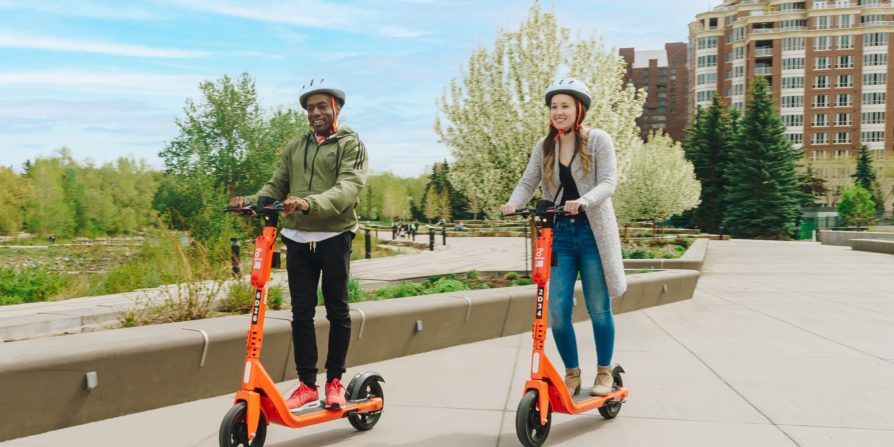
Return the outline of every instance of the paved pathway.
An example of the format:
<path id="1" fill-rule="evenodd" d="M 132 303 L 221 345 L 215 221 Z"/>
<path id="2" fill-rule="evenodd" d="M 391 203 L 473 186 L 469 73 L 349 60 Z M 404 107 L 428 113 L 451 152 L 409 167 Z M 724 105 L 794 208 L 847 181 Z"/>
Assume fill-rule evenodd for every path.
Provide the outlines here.
<path id="1" fill-rule="evenodd" d="M 604 421 L 595 414 L 575 416 L 556 415 L 547 446 L 893 446 L 894 438 L 894 256 L 803 242 L 711 241 L 706 267 L 693 300 L 617 316 L 617 359 L 628 371 L 624 379 L 632 394 L 617 420 Z M 513 416 L 529 366 L 530 335 L 523 334 L 352 368 L 349 373 L 374 368 L 385 376 L 386 410 L 379 425 L 370 432 L 357 433 L 344 421 L 297 430 L 271 426 L 267 446 L 517 446 Z M 112 419 L 1 443 L 0 447 L 127 446 L 217 446 L 217 428 L 233 397 L 227 395 Z M 593 365 L 592 336 L 585 324 L 578 324 L 578 336 L 583 365 Z M 585 366 L 584 381 L 592 381 L 593 371 Z M 284 391 L 295 385 L 293 381 L 281 384 Z M 551 342 L 551 358 L 560 362 Z"/>

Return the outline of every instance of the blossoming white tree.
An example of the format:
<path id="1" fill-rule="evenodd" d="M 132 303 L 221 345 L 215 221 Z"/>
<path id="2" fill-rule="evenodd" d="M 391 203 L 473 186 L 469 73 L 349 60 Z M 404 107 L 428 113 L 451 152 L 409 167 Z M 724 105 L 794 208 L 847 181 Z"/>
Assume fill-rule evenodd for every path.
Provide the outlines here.
<path id="1" fill-rule="evenodd" d="M 438 103 L 440 111 L 435 123 L 435 129 L 443 143 L 448 145 L 455 160 L 450 176 L 451 182 L 458 190 L 477 203 L 485 214 L 493 217 L 499 214 L 498 207 L 506 201 L 524 170 L 535 143 L 546 135 L 548 128 L 548 110 L 544 103 L 544 92 L 551 82 L 561 76 L 577 77 L 590 87 L 593 99 L 584 125 L 605 129 L 614 139 L 621 178 L 627 171 L 629 152 L 642 143 L 634 120 L 641 114 L 644 94 L 631 85 L 622 86 L 625 67 L 623 59 L 605 48 L 600 38 L 578 36 L 572 40 L 570 30 L 559 26 L 553 13 L 542 11 L 536 0 L 518 30 L 499 30 L 492 49 L 479 48 L 473 52 L 459 80 L 453 79 Z"/>
<path id="2" fill-rule="evenodd" d="M 645 144 L 637 147 L 630 153 L 628 175 L 622 178 L 617 187 L 614 198 L 619 223 L 623 226 L 635 220 L 662 221 L 671 216 L 681 213 L 698 205 L 701 188 L 700 182 L 696 179 L 692 163 L 687 160 L 681 146 L 664 133 L 652 133 Z"/>

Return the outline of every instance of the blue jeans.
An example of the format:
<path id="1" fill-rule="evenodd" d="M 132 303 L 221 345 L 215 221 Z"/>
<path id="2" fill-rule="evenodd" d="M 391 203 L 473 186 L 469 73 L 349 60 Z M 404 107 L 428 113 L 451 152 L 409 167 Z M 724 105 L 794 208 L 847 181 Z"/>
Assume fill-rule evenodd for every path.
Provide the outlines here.
<path id="1" fill-rule="evenodd" d="M 608 292 L 600 256 L 592 230 L 586 220 L 562 218 L 556 222 L 553 238 L 553 256 L 557 261 L 557 265 L 551 269 L 549 296 L 549 315 L 552 332 L 565 367 L 570 369 L 579 367 L 576 339 L 572 319 L 574 287 L 579 273 L 581 278 L 585 301 L 592 325 L 597 353 L 597 362 L 599 366 L 610 366 L 613 353 L 615 331 L 610 299 Z"/>

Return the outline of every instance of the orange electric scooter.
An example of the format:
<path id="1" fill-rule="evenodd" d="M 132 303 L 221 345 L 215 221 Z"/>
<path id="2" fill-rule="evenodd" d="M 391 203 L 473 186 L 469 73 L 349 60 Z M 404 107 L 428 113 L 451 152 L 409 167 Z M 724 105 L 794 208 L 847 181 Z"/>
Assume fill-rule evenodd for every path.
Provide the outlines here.
<path id="1" fill-rule="evenodd" d="M 289 410 L 274 381 L 264 369 L 260 361 L 269 280 L 271 271 L 276 259 L 274 245 L 276 239 L 279 213 L 284 210 L 282 204 L 278 202 L 268 206 L 249 205 L 239 208 L 228 208 L 227 211 L 260 218 L 263 222 L 263 232 L 256 240 L 252 261 L 251 283 L 256 289 L 247 339 L 247 350 L 241 388 L 236 392 L 234 405 L 223 418 L 219 432 L 219 443 L 221 447 L 262 447 L 266 437 L 267 424 L 272 423 L 298 428 L 339 419 L 347 417 L 351 425 L 359 431 L 371 430 L 378 421 L 384 408 L 384 397 L 381 384 L 384 380 L 380 374 L 370 371 L 359 373 L 353 378 L 346 389 L 346 406 L 338 409 L 325 409 L 320 406 L 293 413 Z"/>
<path id="2" fill-rule="evenodd" d="M 553 227 L 557 216 L 570 214 L 546 200 L 539 200 L 534 209 L 526 208 L 506 215 L 532 217 L 538 232 L 534 252 L 533 280 L 537 285 L 537 297 L 532 331 L 533 339 L 533 348 L 530 379 L 526 382 L 524 395 L 518 406 L 516 417 L 516 431 L 519 439 L 526 447 L 539 447 L 545 442 L 550 430 L 552 412 L 578 414 L 595 409 L 607 420 L 617 416 L 628 395 L 628 390 L 624 388 L 621 375 L 624 371 L 618 364 L 612 368 L 613 390 L 606 396 L 591 396 L 584 392 L 576 396 L 571 395 L 564 383 L 564 378 L 549 361 L 544 349 L 548 325 L 549 283 L 552 261 Z"/>

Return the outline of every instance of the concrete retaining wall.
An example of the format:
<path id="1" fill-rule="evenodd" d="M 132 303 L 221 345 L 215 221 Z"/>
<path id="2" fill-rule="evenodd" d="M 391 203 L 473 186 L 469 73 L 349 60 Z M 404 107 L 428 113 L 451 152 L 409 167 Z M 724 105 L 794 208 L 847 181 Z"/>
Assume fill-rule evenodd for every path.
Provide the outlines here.
<path id="1" fill-rule="evenodd" d="M 236 316 L 20 341 L 0 344 L 0 389 L 4 390 L 3 409 L 4 419 L 0 429 L 0 441 L 122 415 L 233 392 L 239 387 L 242 373 L 248 316 Z M 349 366 L 363 364 L 498 337 L 530 331 L 536 285 L 509 288 L 481 290 L 352 304 L 352 339 L 348 357 Z M 621 313 L 692 298 L 699 274 L 695 271 L 671 270 L 630 276 L 628 292 L 613 301 L 614 312 Z M 275 380 L 281 381 L 295 378 L 288 312 L 268 312 L 262 358 L 266 369 Z M 321 307 L 316 316 L 317 342 L 321 352 L 325 352 L 329 326 Z M 90 392 L 85 390 L 86 373 L 97 372 L 98 386 Z M 577 305 L 573 319 L 580 321 L 586 318 L 585 306 Z M 575 293 L 578 303 L 584 303 L 579 283 Z M 417 319 L 422 322 L 423 331 L 415 332 Z"/>
<path id="2" fill-rule="evenodd" d="M 869 239 L 873 240 L 884 239 L 894 239 L 894 233 L 859 231 L 818 230 L 817 240 L 824 245 L 849 246 L 852 239 Z"/>
<path id="3" fill-rule="evenodd" d="M 853 250 L 873 252 L 890 254 L 894 254 L 894 240 L 882 240 L 860 239 L 853 239 L 849 241 Z"/>
<path id="4" fill-rule="evenodd" d="M 706 256 L 709 239 L 705 238 L 698 238 L 693 243 L 681 257 L 676 259 L 624 259 L 624 266 L 628 269 L 642 269 L 646 268 L 663 269 L 680 269 L 701 271 Z"/>

